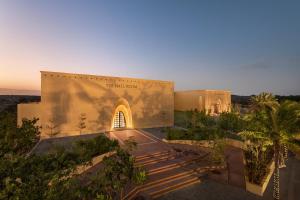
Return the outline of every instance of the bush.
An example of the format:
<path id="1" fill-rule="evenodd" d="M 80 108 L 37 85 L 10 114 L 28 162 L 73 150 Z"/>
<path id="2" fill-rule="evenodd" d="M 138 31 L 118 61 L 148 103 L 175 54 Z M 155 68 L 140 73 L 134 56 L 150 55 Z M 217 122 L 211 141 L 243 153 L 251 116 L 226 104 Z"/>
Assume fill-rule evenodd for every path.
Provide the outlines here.
<path id="1" fill-rule="evenodd" d="M 204 127 L 202 128 L 197 128 L 193 129 L 194 135 L 195 135 L 194 139 L 199 140 L 212 140 L 216 139 L 223 138 L 226 136 L 226 133 L 217 127 Z"/>
<path id="2" fill-rule="evenodd" d="M 271 162 L 273 157 L 273 149 L 274 148 L 270 147 L 265 151 L 260 150 L 259 154 L 257 159 L 256 156 L 253 150 L 254 149 L 248 148 L 248 149 L 244 151 L 246 163 L 246 170 L 249 181 L 250 182 L 260 185 L 262 181 L 265 176 L 268 172 L 268 166 Z"/>
<path id="3" fill-rule="evenodd" d="M 16 127 L 16 115 L 9 113 L 1 113 L 0 118 L 0 199 L 31 199 L 35 200 L 44 199 L 86 199 L 88 189 L 86 185 L 83 185 L 78 178 L 69 175 L 75 171 L 76 167 L 81 164 L 87 164 L 93 157 L 118 148 L 118 141 L 113 141 L 103 135 L 88 140 L 77 142 L 74 146 L 73 150 L 67 151 L 61 146 L 46 154 L 40 155 L 30 155 L 26 156 L 37 142 L 39 138 L 39 128 L 36 124 L 38 119 L 30 120 L 23 119 L 22 127 Z M 96 194 L 90 198 L 96 198 Z"/>
<path id="4" fill-rule="evenodd" d="M 129 183 L 135 183 L 139 184 L 143 183 L 146 179 L 146 174 L 144 170 L 140 168 L 134 167 L 134 158 L 126 151 L 122 149 L 118 149 L 116 154 L 113 156 L 104 158 L 103 163 L 103 170 L 99 171 L 92 181 L 88 187 L 88 191 L 87 195 L 88 199 L 100 195 L 99 198 L 102 199 L 116 199 L 120 198 L 120 194 L 125 185 Z"/>
<path id="5" fill-rule="evenodd" d="M 213 146 L 212 151 L 210 155 L 210 157 L 211 161 L 217 164 L 224 164 L 225 162 L 225 156 L 224 151 L 226 143 L 225 142 L 223 139 L 215 139 L 213 143 Z"/>
<path id="6" fill-rule="evenodd" d="M 200 111 L 195 110 L 191 111 L 175 111 L 174 114 L 174 122 L 175 126 L 186 128 L 204 127 L 207 126 L 213 126 L 216 124 L 215 119 L 211 116 L 207 115 L 204 111 Z"/>
<path id="7" fill-rule="evenodd" d="M 94 156 L 103 154 L 104 153 L 114 150 L 117 146 L 118 148 L 118 141 L 116 140 L 111 140 L 104 135 L 99 135 L 93 139 L 85 140 L 81 140 L 76 142 L 73 148 L 74 152 L 83 160 L 81 161 L 87 161 L 94 157 Z"/>
<path id="8" fill-rule="evenodd" d="M 187 130 L 180 129 L 176 128 L 168 128 L 167 131 L 167 139 L 170 140 L 211 140 L 223 138 L 228 137 L 226 136 L 230 134 L 228 133 L 223 131 L 217 127 L 197 127 L 195 128 L 191 128 Z"/>
<path id="9" fill-rule="evenodd" d="M 244 126 L 245 126 L 245 122 L 240 118 L 240 116 L 235 113 L 224 112 L 226 113 L 221 113 L 218 119 L 217 123 L 220 128 L 226 131 L 228 131 L 232 133 L 237 133 L 243 130 Z"/>
<path id="10" fill-rule="evenodd" d="M 190 140 L 194 139 L 194 135 L 192 131 L 188 131 L 180 129 L 174 128 L 168 128 L 167 131 L 167 139 L 170 140 Z"/>
<path id="11" fill-rule="evenodd" d="M 23 119 L 21 127 L 17 127 L 16 122 L 16 116 L 11 113 L 5 112 L 0 114 L 0 157 L 4 156 L 7 153 L 12 153 L 16 154 L 21 155 L 27 152 L 29 152 L 38 141 L 40 135 L 39 128 L 36 124 L 39 120 L 36 118 L 32 120 Z"/>

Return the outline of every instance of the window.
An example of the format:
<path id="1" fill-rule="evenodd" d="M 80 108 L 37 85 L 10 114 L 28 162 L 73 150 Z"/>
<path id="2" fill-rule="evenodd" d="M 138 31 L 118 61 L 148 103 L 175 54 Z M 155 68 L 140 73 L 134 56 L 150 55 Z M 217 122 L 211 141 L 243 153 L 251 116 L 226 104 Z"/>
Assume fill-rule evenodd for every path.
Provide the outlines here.
<path id="1" fill-rule="evenodd" d="M 120 111 L 116 113 L 114 119 L 114 128 L 126 128 L 126 122 L 125 117 L 123 112 Z"/>

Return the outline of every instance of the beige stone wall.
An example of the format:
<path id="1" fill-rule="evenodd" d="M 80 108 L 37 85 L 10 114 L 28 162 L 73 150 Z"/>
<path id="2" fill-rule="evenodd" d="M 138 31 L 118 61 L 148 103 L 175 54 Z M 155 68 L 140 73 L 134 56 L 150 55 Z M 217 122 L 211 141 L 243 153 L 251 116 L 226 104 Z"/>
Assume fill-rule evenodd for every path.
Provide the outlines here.
<path id="1" fill-rule="evenodd" d="M 203 97 L 204 97 L 201 91 L 183 91 L 181 92 L 175 92 L 174 95 L 174 106 L 175 110 L 182 111 L 193 110 L 197 109 L 199 111 L 203 110 L 204 106 L 203 101 Z"/>
<path id="2" fill-rule="evenodd" d="M 192 90 L 190 91 L 181 91 L 175 92 L 174 97 L 174 106 L 175 110 L 182 111 L 193 110 L 197 109 L 199 111 L 205 111 L 210 114 L 218 114 L 218 113 L 230 111 L 231 105 L 231 92 L 229 91 L 215 90 Z"/>
<path id="3" fill-rule="evenodd" d="M 215 90 L 206 90 L 205 105 L 205 109 L 208 113 L 212 114 L 216 113 L 217 114 L 230 111 L 231 107 L 231 92 L 227 91 Z"/>
<path id="4" fill-rule="evenodd" d="M 17 123 L 19 127 L 22 123 L 22 119 L 24 119 L 24 118 L 32 120 L 34 118 L 39 118 L 38 124 L 36 125 L 41 125 L 41 117 L 40 113 L 41 107 L 41 103 L 26 103 L 22 104 L 18 104 L 17 107 Z"/>
<path id="5" fill-rule="evenodd" d="M 173 126 L 174 119 L 174 110 L 204 110 L 210 114 L 214 114 L 230 110 L 231 102 L 231 95 L 229 91 L 206 90 L 199 90 L 179 92 L 174 92 L 174 82 L 126 78 L 99 76 L 74 74 L 51 72 L 41 72 L 41 103 L 23 104 L 18 104 L 18 123 L 20 126 L 22 118 L 27 118 L 31 119 L 35 117 L 39 118 L 39 125 L 42 126 L 42 137 L 58 137 L 112 130 L 113 126 L 113 119 L 117 111 L 122 111 L 126 119 L 127 128 L 145 128 L 152 127 Z M 80 116 L 85 116 L 85 122 L 86 128 L 81 130 L 79 126 L 80 120 Z"/>
<path id="6" fill-rule="evenodd" d="M 76 135 L 80 133 L 79 122 L 80 124 L 80 115 L 84 114 L 86 118 L 86 128 L 82 130 L 82 133 L 93 133 L 105 130 L 112 130 L 113 118 L 117 108 L 119 109 L 126 110 L 126 114 L 132 118 L 126 120 L 130 128 L 143 128 L 150 127 L 173 126 L 174 96 L 174 86 L 173 82 L 163 81 L 154 81 L 139 79 L 110 77 L 48 72 L 41 72 L 41 109 L 37 112 L 41 119 L 43 137 L 56 136 L 58 137 L 63 136 Z"/>

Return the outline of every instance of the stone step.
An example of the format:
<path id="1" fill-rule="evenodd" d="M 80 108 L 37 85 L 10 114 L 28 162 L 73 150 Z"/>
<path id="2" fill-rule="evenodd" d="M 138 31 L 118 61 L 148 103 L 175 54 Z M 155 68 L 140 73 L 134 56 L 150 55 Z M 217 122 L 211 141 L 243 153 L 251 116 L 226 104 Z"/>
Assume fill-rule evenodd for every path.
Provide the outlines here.
<path id="1" fill-rule="evenodd" d="M 144 160 L 151 158 L 154 158 L 170 154 L 172 152 L 170 151 L 161 151 L 163 152 L 158 152 L 151 154 L 149 154 L 141 156 L 137 156 L 135 157 L 135 161 L 138 161 L 136 162 Z"/>
<path id="2" fill-rule="evenodd" d="M 161 173 L 178 168 L 180 168 L 188 165 L 192 162 L 196 160 L 196 158 L 190 158 L 192 159 L 185 160 L 179 159 L 175 161 L 175 160 L 170 161 L 168 165 L 168 163 L 165 163 L 159 167 L 153 167 L 150 169 L 148 169 L 148 175 L 154 175 L 160 173 Z"/>
<path id="3" fill-rule="evenodd" d="M 166 188 L 171 186 L 179 182 L 194 178 L 196 177 L 196 173 L 191 170 L 189 171 L 176 170 L 176 171 L 169 172 L 161 174 L 161 176 L 153 176 L 147 180 L 147 183 L 141 186 L 139 186 L 135 188 L 130 192 L 126 195 L 125 199 L 132 199 L 138 194 L 143 192 L 144 193 L 149 193 L 161 188 Z"/>
<path id="4" fill-rule="evenodd" d="M 189 179 L 182 182 L 182 181 L 173 185 L 170 186 L 166 188 L 163 188 L 154 192 L 150 193 L 150 196 L 154 199 L 155 199 L 170 192 L 177 190 L 182 189 L 189 186 L 199 183 L 200 183 L 200 180 L 197 178 L 192 178 L 194 179 Z"/>
<path id="5" fill-rule="evenodd" d="M 168 151 L 161 151 L 149 154 L 139 156 L 135 156 L 136 161 L 137 160 L 140 160 L 146 158 L 158 156 L 164 154 L 172 152 L 170 150 Z"/>
<path id="6" fill-rule="evenodd" d="M 164 161 L 171 160 L 175 159 L 176 157 L 176 155 L 165 155 L 167 156 L 156 157 L 158 158 L 153 158 L 145 160 L 144 160 L 141 162 L 136 162 L 135 165 L 138 166 L 144 166 L 153 164 L 158 163 L 160 163 Z"/>
<path id="7" fill-rule="evenodd" d="M 182 182 L 185 182 L 198 177 L 202 174 L 210 170 L 213 170 L 219 168 L 218 166 L 204 166 L 193 169 L 179 168 L 166 171 L 162 172 L 163 173 L 153 175 L 149 175 L 147 182 L 143 185 L 142 186 L 138 186 L 129 192 L 124 199 L 132 199 L 136 196 L 141 193 L 147 194 L 149 195 L 156 191 L 162 190 L 162 192 L 160 193 L 154 194 L 154 196 L 162 195 L 168 192 L 173 191 L 177 189 L 180 189 L 187 186 L 183 186 L 179 184 Z M 187 185 L 193 184 L 188 182 Z M 193 183 L 197 183 L 197 181 L 193 181 Z"/>

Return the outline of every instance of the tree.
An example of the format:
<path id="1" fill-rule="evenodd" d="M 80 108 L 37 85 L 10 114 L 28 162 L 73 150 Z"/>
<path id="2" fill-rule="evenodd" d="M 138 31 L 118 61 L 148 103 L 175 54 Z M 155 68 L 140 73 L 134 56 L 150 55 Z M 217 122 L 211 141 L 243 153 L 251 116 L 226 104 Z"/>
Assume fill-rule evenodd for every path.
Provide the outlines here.
<path id="1" fill-rule="evenodd" d="M 268 169 L 267 170 L 268 165 L 272 159 L 272 158 L 269 153 L 272 145 L 272 142 L 264 133 L 256 131 L 243 131 L 238 134 L 246 141 L 247 147 L 244 151 L 246 164 L 246 168 L 247 174 L 249 181 L 256 184 L 260 184 Z"/>
<path id="2" fill-rule="evenodd" d="M 197 124 L 197 116 L 198 112 L 197 109 L 191 111 L 192 113 L 191 120 L 191 124 L 192 128 L 195 128 Z"/>
<path id="3" fill-rule="evenodd" d="M 39 128 L 36 124 L 39 119 L 35 118 L 31 120 L 23 119 L 21 126 L 17 126 L 15 116 L 10 113 L 1 113 L 0 120 L 0 157 L 8 153 L 12 153 L 20 155 L 23 154 L 28 153 L 34 145 L 38 142 L 40 134 Z"/>
<path id="4" fill-rule="evenodd" d="M 254 121 L 254 125 L 251 127 L 254 131 L 258 131 L 262 133 L 272 141 L 272 145 L 274 150 L 274 160 L 275 164 L 274 177 L 274 183 L 273 198 L 277 200 L 279 199 L 279 170 L 281 155 L 281 151 L 285 145 L 289 145 L 293 140 L 295 135 L 300 129 L 300 104 L 296 102 L 289 101 L 285 101 L 280 104 L 271 93 L 262 93 L 259 95 L 251 98 L 251 105 L 252 115 L 250 115 L 251 120 Z"/>
<path id="5" fill-rule="evenodd" d="M 85 124 L 86 118 L 86 114 L 85 113 L 81 113 L 79 118 L 79 122 L 78 127 L 80 130 L 80 135 L 82 132 L 82 130 L 86 128 L 86 122 Z"/>
<path id="6" fill-rule="evenodd" d="M 55 118 L 51 118 L 46 126 L 46 127 L 49 131 L 48 135 L 51 137 L 55 136 L 55 135 L 59 134 L 59 131 L 57 130 L 59 127 L 59 126 L 56 119 Z"/>

